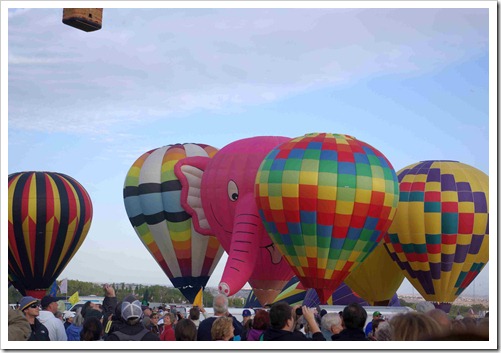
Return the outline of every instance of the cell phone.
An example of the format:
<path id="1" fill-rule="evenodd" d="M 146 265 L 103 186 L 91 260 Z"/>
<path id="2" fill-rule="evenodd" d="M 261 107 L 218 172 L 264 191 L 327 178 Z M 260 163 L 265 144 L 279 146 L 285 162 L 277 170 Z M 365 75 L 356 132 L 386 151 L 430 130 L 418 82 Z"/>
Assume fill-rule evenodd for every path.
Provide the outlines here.
<path id="1" fill-rule="evenodd" d="M 303 312 L 301 307 L 298 307 L 296 310 L 296 315 L 299 316 L 303 315 Z"/>

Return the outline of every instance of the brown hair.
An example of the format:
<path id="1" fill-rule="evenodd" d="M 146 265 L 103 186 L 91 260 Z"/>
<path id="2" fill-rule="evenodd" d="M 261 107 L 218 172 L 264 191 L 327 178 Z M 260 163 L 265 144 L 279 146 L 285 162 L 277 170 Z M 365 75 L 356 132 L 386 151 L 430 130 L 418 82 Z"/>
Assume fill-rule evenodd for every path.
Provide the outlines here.
<path id="1" fill-rule="evenodd" d="M 433 319 L 424 313 L 418 312 L 408 312 L 410 313 L 399 314 L 395 316 L 389 321 L 393 331 L 393 341 L 406 341 L 429 340 L 442 332 L 440 325 Z"/>
<path id="2" fill-rule="evenodd" d="M 271 324 L 270 323 L 270 317 L 269 313 L 265 310 L 260 309 L 258 310 L 257 310 L 252 323 L 252 328 L 256 329 L 257 330 L 265 330 L 269 328 Z"/>

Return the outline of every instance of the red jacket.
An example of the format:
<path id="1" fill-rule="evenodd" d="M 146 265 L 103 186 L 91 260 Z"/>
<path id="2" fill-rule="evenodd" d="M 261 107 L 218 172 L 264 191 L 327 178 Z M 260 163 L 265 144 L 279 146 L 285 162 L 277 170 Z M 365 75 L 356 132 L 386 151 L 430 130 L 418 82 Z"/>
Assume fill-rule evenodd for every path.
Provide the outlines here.
<path id="1" fill-rule="evenodd" d="M 163 332 L 162 332 L 160 336 L 160 340 L 165 341 L 173 341 L 177 340 L 175 338 L 174 330 L 171 324 L 168 326 L 164 326 Z"/>

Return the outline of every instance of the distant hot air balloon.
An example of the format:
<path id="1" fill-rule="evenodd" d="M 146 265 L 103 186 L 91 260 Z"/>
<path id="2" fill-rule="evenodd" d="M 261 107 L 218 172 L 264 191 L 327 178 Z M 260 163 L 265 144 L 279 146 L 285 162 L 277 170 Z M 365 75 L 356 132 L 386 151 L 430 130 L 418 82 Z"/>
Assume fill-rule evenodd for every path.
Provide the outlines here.
<path id="1" fill-rule="evenodd" d="M 488 203 L 488 176 L 474 167 L 454 161 L 425 161 L 407 166 L 398 172 L 400 199 L 397 214 L 393 223 L 384 239 L 386 245 L 392 257 L 404 272 L 405 276 L 425 299 L 448 311 L 452 303 L 474 279 L 487 263 L 489 258 Z"/>
<path id="2" fill-rule="evenodd" d="M 187 299 L 192 303 L 200 289 L 205 287 L 223 252 L 219 242 L 215 237 L 202 235 L 195 231 L 192 226 L 192 218 L 182 207 L 180 201 L 181 185 L 174 172 L 174 167 L 178 161 L 191 156 L 198 156 L 211 157 L 217 152 L 216 148 L 203 144 L 186 143 L 170 145 L 155 149 L 145 153 L 136 160 L 127 174 L 124 187 L 124 202 L 128 217 L 138 236 L 176 288 L 178 288 Z"/>
<path id="3" fill-rule="evenodd" d="M 84 188 L 74 179 L 64 174 L 52 172 L 39 172 L 31 171 L 10 174 L 8 178 L 8 199 L 9 205 L 8 212 L 9 226 L 8 230 L 9 264 L 9 276 L 13 281 L 13 285 L 24 295 L 42 298 L 82 244 L 90 228 L 92 217 L 92 205 L 90 197 Z"/>
<path id="4" fill-rule="evenodd" d="M 398 203 L 398 183 L 394 169 L 383 154 L 368 144 L 346 135 L 320 133 L 306 135 L 281 144 L 270 152 L 262 163 L 257 175 L 255 193 L 261 217 L 270 236 L 305 287 L 315 288 L 322 302 L 326 302 L 333 292 L 349 274 L 353 266 L 363 261 L 379 242 L 391 223 Z"/>
<path id="5" fill-rule="evenodd" d="M 346 284 L 368 302 L 372 305 L 383 306 L 388 304 L 404 280 L 404 276 L 400 268 L 391 257 L 384 246 L 384 242 L 380 242 L 364 261 L 351 271 L 351 272 L 345 280 Z"/>

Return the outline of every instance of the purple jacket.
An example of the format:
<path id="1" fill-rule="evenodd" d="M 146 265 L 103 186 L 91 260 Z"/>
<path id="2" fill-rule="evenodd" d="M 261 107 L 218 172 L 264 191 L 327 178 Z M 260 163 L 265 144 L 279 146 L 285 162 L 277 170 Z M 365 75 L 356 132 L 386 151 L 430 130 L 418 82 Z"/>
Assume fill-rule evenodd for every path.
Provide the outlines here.
<path id="1" fill-rule="evenodd" d="M 260 339 L 260 335 L 265 331 L 263 330 L 259 330 L 252 328 L 248 333 L 247 337 L 247 341 L 259 341 Z"/>

